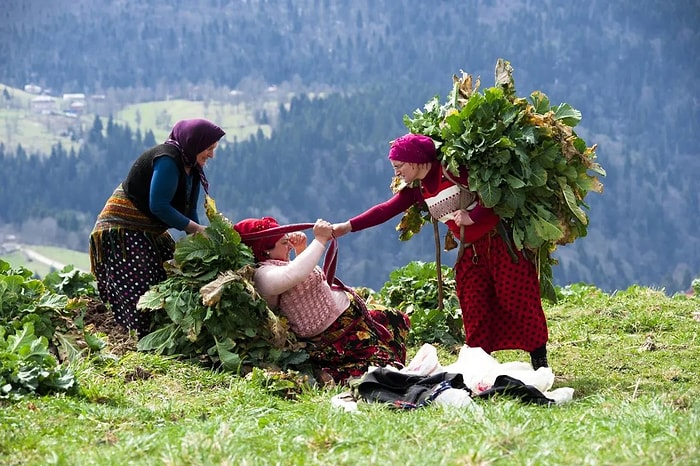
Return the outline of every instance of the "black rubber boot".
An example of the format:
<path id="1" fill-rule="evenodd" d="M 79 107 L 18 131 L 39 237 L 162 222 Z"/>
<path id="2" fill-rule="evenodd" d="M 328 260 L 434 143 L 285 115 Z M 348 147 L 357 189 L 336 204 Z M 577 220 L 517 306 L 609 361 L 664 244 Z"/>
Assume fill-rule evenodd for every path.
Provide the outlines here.
<path id="1" fill-rule="evenodd" d="M 541 367 L 548 367 L 547 352 L 546 345 L 543 346 L 531 352 L 530 351 L 531 362 L 533 369 L 536 370 Z"/>

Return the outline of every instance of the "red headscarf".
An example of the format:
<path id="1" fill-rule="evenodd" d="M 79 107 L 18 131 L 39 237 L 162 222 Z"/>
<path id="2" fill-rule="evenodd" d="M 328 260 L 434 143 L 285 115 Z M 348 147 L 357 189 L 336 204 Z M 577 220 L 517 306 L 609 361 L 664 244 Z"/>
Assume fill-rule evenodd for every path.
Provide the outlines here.
<path id="1" fill-rule="evenodd" d="M 430 163 L 436 160 L 436 150 L 435 145 L 432 139 L 426 136 L 418 134 L 406 134 L 393 141 L 388 155 L 388 159 L 402 162 L 419 164 Z"/>
<path id="2" fill-rule="evenodd" d="M 276 242 L 283 237 L 285 233 L 277 234 L 257 239 L 255 234 L 267 230 L 279 227 L 278 221 L 271 217 L 264 217 L 259 219 L 253 218 L 245 219 L 238 222 L 234 225 L 234 229 L 239 233 L 244 244 L 248 245 L 253 251 L 256 261 L 263 261 L 267 258 L 266 251 L 274 248 Z"/>

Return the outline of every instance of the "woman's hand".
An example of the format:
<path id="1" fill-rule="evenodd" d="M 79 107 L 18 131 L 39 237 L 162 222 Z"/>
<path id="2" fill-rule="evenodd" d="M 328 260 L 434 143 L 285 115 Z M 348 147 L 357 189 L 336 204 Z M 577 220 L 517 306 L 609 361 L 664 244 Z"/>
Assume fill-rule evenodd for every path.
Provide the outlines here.
<path id="1" fill-rule="evenodd" d="M 320 242 L 325 245 L 333 236 L 333 225 L 326 221 L 319 218 L 314 225 L 313 230 L 314 235 L 316 240 Z"/>
<path id="2" fill-rule="evenodd" d="M 454 213 L 453 219 L 457 226 L 469 226 L 475 223 L 471 218 L 466 210 L 459 210 Z"/>
<path id="3" fill-rule="evenodd" d="M 297 256 L 306 249 L 307 245 L 307 238 L 306 234 L 300 231 L 296 231 L 298 232 L 293 232 L 288 234 L 288 239 L 289 243 L 293 248 Z"/>
<path id="4" fill-rule="evenodd" d="M 189 234 L 200 233 L 204 234 L 206 227 L 202 225 L 190 220 L 188 224 L 185 228 L 185 232 Z"/>
<path id="5" fill-rule="evenodd" d="M 335 238 L 341 237 L 342 236 L 352 231 L 352 227 L 349 221 L 333 224 L 333 234 Z"/>

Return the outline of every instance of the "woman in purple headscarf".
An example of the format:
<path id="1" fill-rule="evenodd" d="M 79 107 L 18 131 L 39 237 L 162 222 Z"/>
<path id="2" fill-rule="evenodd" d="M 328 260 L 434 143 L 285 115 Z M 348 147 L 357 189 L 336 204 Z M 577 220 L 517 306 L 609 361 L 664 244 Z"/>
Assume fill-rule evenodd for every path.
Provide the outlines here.
<path id="1" fill-rule="evenodd" d="M 197 207 L 201 186 L 208 194 L 208 185 L 203 169 L 208 159 L 213 158 L 218 141 L 226 134 L 220 127 L 205 119 L 187 119 L 176 123 L 166 141 L 147 150 L 135 161 L 126 177 L 113 193 L 99 215 L 90 237 L 89 251 L 92 271 L 96 278 L 101 299 L 110 305 L 117 323 L 130 330 L 135 330 L 140 338 L 150 331 L 149 313 L 140 313 L 136 308 L 139 298 L 153 285 L 166 279 L 163 263 L 173 257 L 174 241 L 167 229 L 177 229 L 189 234 L 203 232 L 205 228 L 199 221 Z"/>

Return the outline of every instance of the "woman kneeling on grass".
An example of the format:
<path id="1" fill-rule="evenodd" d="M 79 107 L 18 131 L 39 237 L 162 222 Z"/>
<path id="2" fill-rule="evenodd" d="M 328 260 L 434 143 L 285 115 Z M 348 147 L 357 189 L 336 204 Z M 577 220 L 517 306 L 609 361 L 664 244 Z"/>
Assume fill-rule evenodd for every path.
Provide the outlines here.
<path id="1" fill-rule="evenodd" d="M 245 219 L 234 225 L 245 244 L 252 248 L 257 264 L 254 280 L 256 288 L 272 309 L 280 309 L 298 338 L 308 344 L 307 348 L 315 368 L 339 383 L 344 383 L 349 378 L 362 376 L 370 366 L 385 366 L 404 367 L 406 356 L 406 340 L 410 325 L 407 315 L 394 310 L 368 310 L 363 300 L 354 291 L 328 275 L 317 265 L 330 241 L 334 241 L 332 226 L 328 221 L 318 220 L 313 227 L 314 240 L 307 246 L 307 235 L 298 231 L 287 233 L 272 216 L 259 219 Z M 290 260 L 291 250 L 295 250 L 295 258 Z"/>

